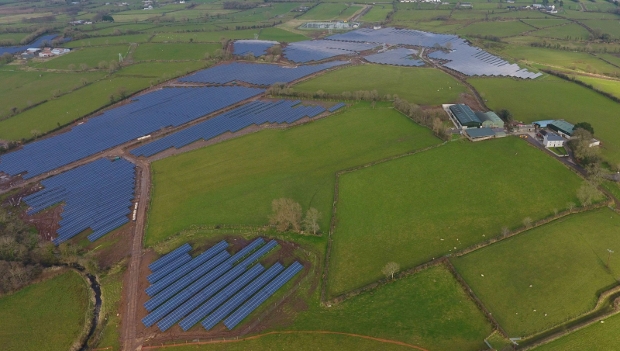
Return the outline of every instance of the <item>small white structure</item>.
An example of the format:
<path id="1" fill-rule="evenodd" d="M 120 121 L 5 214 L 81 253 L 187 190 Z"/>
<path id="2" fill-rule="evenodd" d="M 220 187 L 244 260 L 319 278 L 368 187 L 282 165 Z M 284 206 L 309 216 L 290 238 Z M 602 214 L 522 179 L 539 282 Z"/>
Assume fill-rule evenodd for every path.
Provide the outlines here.
<path id="1" fill-rule="evenodd" d="M 54 55 L 62 55 L 67 53 L 70 52 L 70 49 L 64 48 L 55 48 L 51 50 L 51 53 Z"/>
<path id="2" fill-rule="evenodd" d="M 548 148 L 551 147 L 562 147 L 564 144 L 565 140 L 560 136 L 556 134 L 548 132 L 544 135 L 543 140 L 543 145 Z"/>
<path id="3" fill-rule="evenodd" d="M 600 146 L 600 141 L 596 139 L 592 139 L 589 144 L 589 148 L 590 147 Z"/>

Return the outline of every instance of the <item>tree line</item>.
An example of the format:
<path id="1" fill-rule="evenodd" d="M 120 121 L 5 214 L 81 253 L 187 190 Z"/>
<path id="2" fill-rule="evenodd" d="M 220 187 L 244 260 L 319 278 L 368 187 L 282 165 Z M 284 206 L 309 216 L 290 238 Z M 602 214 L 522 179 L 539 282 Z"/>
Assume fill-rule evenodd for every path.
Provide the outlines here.
<path id="1" fill-rule="evenodd" d="M 281 198 L 272 200 L 272 213 L 269 220 L 270 225 L 280 232 L 293 232 L 305 234 L 306 233 L 316 235 L 320 233 L 320 224 L 319 222 L 323 215 L 315 208 L 309 208 L 302 219 L 302 208 L 300 204 L 289 198 Z"/>

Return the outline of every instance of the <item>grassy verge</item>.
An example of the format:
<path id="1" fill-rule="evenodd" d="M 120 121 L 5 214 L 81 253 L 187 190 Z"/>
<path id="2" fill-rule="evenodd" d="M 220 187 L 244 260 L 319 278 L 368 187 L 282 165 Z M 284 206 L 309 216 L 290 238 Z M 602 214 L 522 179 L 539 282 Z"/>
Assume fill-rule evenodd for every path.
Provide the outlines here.
<path id="1" fill-rule="evenodd" d="M 517 138 L 505 138 L 478 143 L 454 142 L 436 149 L 385 163 L 344 175 L 340 179 L 337 227 L 333 235 L 333 253 L 330 263 L 329 292 L 333 296 L 370 283 L 380 278 L 383 266 L 390 261 L 398 262 L 402 269 L 410 268 L 430 260 L 462 249 L 500 234 L 502 227 L 514 228 L 521 227 L 524 218 L 541 219 L 553 214 L 553 208 L 564 209 L 569 201 L 576 202 L 576 191 L 582 180 L 559 163 Z"/>
<path id="2" fill-rule="evenodd" d="M 0 336 L 0 341 L 3 350 L 48 350 L 52 351 L 69 349 L 82 332 L 85 321 L 85 316 L 90 305 L 89 291 L 85 281 L 76 273 L 71 271 L 40 283 L 33 284 L 11 295 L 0 298 L 0 325 L 2 329 Z"/>
<path id="3" fill-rule="evenodd" d="M 289 197 L 300 203 L 305 211 L 309 207 L 316 207 L 323 215 L 321 227 L 327 229 L 333 200 L 334 174 L 339 170 L 435 144 L 439 141 L 427 130 L 413 123 L 393 110 L 386 108 L 371 109 L 368 104 L 359 104 L 343 113 L 287 130 L 267 130 L 153 163 L 153 194 L 145 245 L 151 246 L 171 235 L 194 224 L 214 225 L 221 224 L 240 224 L 263 225 L 267 223 L 272 200 L 281 197 Z"/>
<path id="4" fill-rule="evenodd" d="M 617 314 L 598 323 L 593 324 L 587 327 L 558 339 L 548 344 L 535 348 L 536 351 L 579 351 L 588 349 L 609 350 L 616 350 L 620 340 L 618 336 L 620 331 L 620 315 Z"/>

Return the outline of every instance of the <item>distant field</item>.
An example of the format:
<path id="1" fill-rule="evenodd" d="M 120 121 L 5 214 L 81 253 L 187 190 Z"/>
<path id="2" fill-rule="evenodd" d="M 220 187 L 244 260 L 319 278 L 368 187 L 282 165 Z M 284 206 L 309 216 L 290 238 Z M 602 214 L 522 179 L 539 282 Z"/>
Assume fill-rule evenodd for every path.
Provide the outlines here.
<path id="1" fill-rule="evenodd" d="M 620 273 L 620 257 L 613 255 L 609 261 L 611 272 L 606 269 L 608 254 L 607 249 L 620 250 L 620 243 L 617 239 L 620 228 L 620 215 L 604 207 L 598 210 L 571 216 L 532 230 L 502 242 L 482 249 L 460 258 L 452 259 L 457 269 L 510 336 L 525 336 L 547 329 L 586 312 L 594 307 L 600 291 L 617 284 L 616 279 Z"/>
<path id="2" fill-rule="evenodd" d="M 404 342 L 431 350 L 462 351 L 484 349 L 483 339 L 491 333 L 491 328 L 482 314 L 471 301 L 450 273 L 444 267 L 434 267 L 381 287 L 371 293 L 365 293 L 330 308 L 321 307 L 316 303 L 310 305 L 307 311 L 301 312 L 287 329 L 302 330 L 326 330 L 360 334 Z M 318 343 L 314 349 L 322 349 Z M 338 349 L 351 349 L 346 346 Z"/>
<path id="3" fill-rule="evenodd" d="M 348 6 L 343 3 L 320 3 L 308 11 L 299 18 L 306 20 L 332 20 L 338 18 L 340 13 L 345 10 Z"/>
<path id="4" fill-rule="evenodd" d="M 495 78 L 491 79 L 479 78 L 473 78 L 469 80 L 487 101 L 487 105 L 494 110 L 505 109 L 510 110 L 516 119 L 526 122 L 547 119 L 565 119 L 570 122 L 575 123 L 586 121 L 593 125 L 596 135 L 604 142 L 603 155 L 615 163 L 620 163 L 620 118 L 620 105 L 605 97 L 593 91 L 573 83 L 564 81 L 558 78 L 550 76 L 546 76 L 532 81 L 528 80 L 516 80 L 509 78 Z"/>
<path id="5" fill-rule="evenodd" d="M 577 79 L 591 85 L 595 88 L 600 90 L 611 94 L 616 96 L 620 99 L 620 80 L 616 80 L 596 78 L 587 76 L 576 76 L 576 80 Z"/>
<path id="6" fill-rule="evenodd" d="M 295 91 L 314 92 L 322 90 L 328 93 L 341 93 L 345 91 L 353 92 L 359 90 L 371 90 L 376 89 L 381 96 L 388 94 L 396 94 L 410 102 L 422 105 L 434 105 L 459 101 L 460 94 L 466 92 L 466 88 L 452 77 L 441 71 L 430 68 L 421 68 L 403 67 L 363 64 L 365 65 L 352 66 L 326 73 L 316 78 L 306 81 L 294 86 Z"/>
<path id="7" fill-rule="evenodd" d="M 549 27 L 558 25 L 566 23 L 570 23 L 567 20 L 563 19 L 523 19 L 522 21 L 532 26 L 540 29 L 541 28 Z"/>
<path id="8" fill-rule="evenodd" d="M 173 43 L 169 44 L 140 44 L 133 55 L 135 61 L 158 60 L 202 60 L 207 52 L 213 54 L 216 50 L 221 48 L 221 44 L 201 44 L 197 43 L 187 44 L 180 44 Z"/>
<path id="9" fill-rule="evenodd" d="M 586 350 L 594 346 L 599 350 L 616 350 L 620 342 L 620 315 L 617 314 L 600 322 L 591 325 L 585 328 L 562 337 L 548 344 L 535 348 L 536 351 L 579 351 Z"/>
<path id="10" fill-rule="evenodd" d="M 151 34 L 135 34 L 131 35 L 120 35 L 116 36 L 96 37 L 90 38 L 74 41 L 68 42 L 65 46 L 71 48 L 84 47 L 106 45 L 120 44 L 139 43 L 147 42 L 151 36 Z"/>
<path id="11" fill-rule="evenodd" d="M 150 78 L 156 78 L 169 79 L 173 77 L 184 75 L 190 72 L 206 67 L 207 63 L 204 61 L 197 61 L 193 62 L 151 62 L 134 64 L 124 68 L 114 75 L 117 77 L 127 77 Z"/>
<path id="12" fill-rule="evenodd" d="M 0 298 L 0 325 L 2 329 L 0 336 L 0 342 L 3 350 L 38 350 L 45 351 L 68 350 L 77 339 L 83 329 L 87 310 L 90 304 L 90 300 L 87 286 L 83 279 L 75 272 L 68 272 L 40 283 L 33 284 L 11 295 Z"/>
<path id="13" fill-rule="evenodd" d="M 221 39 L 254 39 L 254 35 L 260 33 L 260 30 L 253 29 L 255 30 L 239 30 L 204 32 L 176 33 L 158 33 L 150 42 L 174 42 L 178 41 L 185 42 L 189 42 L 190 40 L 198 42 L 208 42 L 219 43 Z M 258 39 L 263 39 L 260 35 Z"/>
<path id="14" fill-rule="evenodd" d="M 579 25 L 574 23 L 570 23 L 565 25 L 545 28 L 534 32 L 529 35 L 544 38 L 551 38 L 573 40 L 585 40 L 589 38 L 589 32 L 583 27 Z"/>
<path id="15" fill-rule="evenodd" d="M 475 23 L 460 29 L 456 34 L 465 35 L 491 35 L 501 37 L 512 36 L 533 29 L 532 27 L 518 21 L 494 21 L 490 22 L 477 22 Z"/>
<path id="16" fill-rule="evenodd" d="M 0 71 L 0 106 L 2 106 L 0 113 L 0 117 L 8 117 L 11 113 L 10 109 L 14 107 L 21 109 L 28 107 L 30 101 L 30 105 L 38 103 L 44 100 L 53 98 L 53 92 L 57 90 L 63 93 L 65 93 L 77 87 L 82 87 L 84 82 L 92 82 L 103 77 L 105 73 L 94 72 L 66 73 L 38 72 L 19 71 Z"/>
<path id="17" fill-rule="evenodd" d="M 32 137 L 31 131 L 36 130 L 45 133 L 91 113 L 108 104 L 110 94 L 115 94 L 120 87 L 125 87 L 128 93 L 132 93 L 150 86 L 151 78 L 129 78 L 121 77 L 109 80 L 107 79 L 88 86 L 75 92 L 50 101 L 0 122 L 0 139 L 9 140 L 18 140 Z"/>
<path id="18" fill-rule="evenodd" d="M 70 64 L 76 65 L 74 69 L 80 69 L 80 65 L 85 64 L 90 68 L 96 68 L 99 62 L 104 61 L 108 62 L 112 60 L 118 60 L 119 52 L 124 58 L 127 54 L 129 49 L 129 45 L 117 45 L 113 46 L 96 47 L 88 48 L 83 48 L 71 51 L 72 52 L 39 63 L 33 62 L 31 65 L 38 68 L 59 69 L 68 70 Z"/>
<path id="19" fill-rule="evenodd" d="M 330 262 L 329 290 L 332 297 L 382 278 L 381 269 L 387 262 L 394 261 L 406 269 L 499 235 L 503 226 L 513 229 L 521 227 L 524 218 L 540 219 L 553 214 L 553 208 L 565 209 L 568 201 L 576 201 L 576 191 L 582 180 L 548 156 L 519 139 L 511 137 L 477 143 L 454 142 L 429 151 L 384 163 L 341 176 L 336 228 L 333 237 L 333 250 Z"/>
<path id="20" fill-rule="evenodd" d="M 602 30 L 602 32 L 607 34 L 613 39 L 620 39 L 620 20 L 617 18 L 613 20 L 591 20 L 583 21 L 586 25 L 595 30 L 598 29 Z"/>
<path id="21" fill-rule="evenodd" d="M 329 222 L 333 197 L 335 171 L 435 144 L 439 141 L 426 129 L 415 124 L 392 109 L 381 108 L 371 109 L 368 104 L 358 104 L 346 112 L 288 130 L 267 130 L 169 158 L 153 163 L 153 195 L 147 230 L 146 245 L 151 246 L 165 239 L 169 236 L 194 224 L 243 224 L 262 225 L 267 223 L 271 210 L 271 200 L 282 197 L 289 197 L 300 203 L 305 211 L 310 207 L 316 207 L 323 215 L 320 226 L 326 230 Z"/>
<path id="22" fill-rule="evenodd" d="M 273 27 L 269 28 L 265 28 L 261 30 L 259 35 L 259 39 L 264 40 L 272 40 L 280 42 L 287 42 L 289 43 L 298 41 L 309 40 L 309 38 L 301 34 L 293 33 L 283 29 Z"/>
<path id="23" fill-rule="evenodd" d="M 382 4 L 378 4 L 373 6 L 371 10 L 367 12 L 364 16 L 361 17 L 361 21 L 368 22 L 381 22 L 385 20 L 387 16 L 393 9 L 392 5 Z"/>

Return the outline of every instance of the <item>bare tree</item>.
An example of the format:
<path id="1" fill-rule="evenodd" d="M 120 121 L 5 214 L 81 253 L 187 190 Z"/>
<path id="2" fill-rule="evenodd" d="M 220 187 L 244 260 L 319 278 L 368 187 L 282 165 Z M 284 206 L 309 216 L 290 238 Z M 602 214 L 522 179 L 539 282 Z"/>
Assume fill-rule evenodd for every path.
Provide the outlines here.
<path id="1" fill-rule="evenodd" d="M 382 272 L 385 276 L 389 278 L 394 279 L 394 274 L 398 272 L 400 268 L 399 264 L 394 262 L 389 262 L 383 267 Z"/>
<path id="2" fill-rule="evenodd" d="M 582 206 L 590 206 L 593 202 L 601 197 L 601 193 L 600 192 L 595 184 L 589 181 L 585 181 L 582 185 L 577 191 L 577 196 Z"/>
<path id="3" fill-rule="evenodd" d="M 501 233 L 503 237 L 507 236 L 510 232 L 509 228 L 505 226 L 503 228 L 502 226 Z"/>
<path id="4" fill-rule="evenodd" d="M 567 209 L 570 211 L 568 212 L 572 212 L 573 210 L 576 206 L 577 205 L 573 202 L 568 202 L 567 205 Z"/>
<path id="5" fill-rule="evenodd" d="M 530 217 L 526 217 L 525 219 L 524 217 L 523 223 L 526 228 L 530 228 L 532 226 L 532 222 L 533 222 L 531 218 Z"/>
<path id="6" fill-rule="evenodd" d="M 320 229 L 319 222 L 322 216 L 320 212 L 316 209 L 314 208 L 310 208 L 307 212 L 302 224 L 305 231 L 312 232 L 315 236 Z"/>
<path id="7" fill-rule="evenodd" d="M 272 215 L 270 219 L 270 223 L 276 226 L 276 230 L 283 232 L 289 230 L 299 232 L 300 228 L 300 223 L 302 215 L 301 205 L 293 200 L 288 198 L 280 198 L 272 201 Z"/>
<path id="8" fill-rule="evenodd" d="M 559 210 L 556 208 L 554 208 L 553 211 L 554 211 L 554 215 L 557 216 L 558 216 Z"/>

